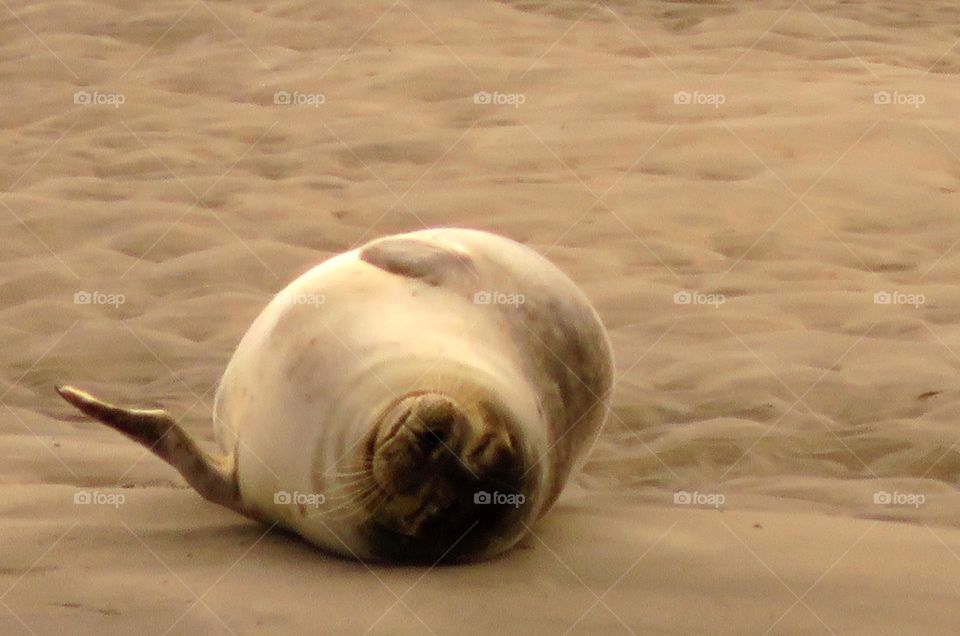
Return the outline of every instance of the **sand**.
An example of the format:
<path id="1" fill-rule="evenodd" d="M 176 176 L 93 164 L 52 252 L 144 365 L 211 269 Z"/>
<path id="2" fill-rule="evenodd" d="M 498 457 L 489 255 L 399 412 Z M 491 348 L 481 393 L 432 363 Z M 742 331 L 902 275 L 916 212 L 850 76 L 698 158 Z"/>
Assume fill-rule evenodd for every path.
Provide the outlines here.
<path id="1" fill-rule="evenodd" d="M 953 633 L 960 592 L 959 428 L 960 312 L 960 124 L 960 8 L 949 2 L 370 2 L 153 2 L 0 1 L 0 420 L 0 634 L 888 634 Z M 453 225 L 493 230 L 532 246 L 568 272 L 595 302 L 616 347 L 618 382 L 610 421 L 584 472 L 520 548 L 494 561 L 465 567 L 395 568 L 344 562 L 201 501 L 172 469 L 117 434 L 76 417 L 52 390 L 55 383 L 72 382 L 123 403 L 163 406 L 208 442 L 213 391 L 229 356 L 253 317 L 284 284 L 330 255 L 392 232 Z"/>

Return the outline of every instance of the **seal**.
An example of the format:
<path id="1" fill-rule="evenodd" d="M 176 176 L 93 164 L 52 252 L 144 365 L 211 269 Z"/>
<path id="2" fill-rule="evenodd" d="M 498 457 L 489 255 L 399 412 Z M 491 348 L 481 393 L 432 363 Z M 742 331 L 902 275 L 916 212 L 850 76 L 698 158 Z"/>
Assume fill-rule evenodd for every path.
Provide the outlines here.
<path id="1" fill-rule="evenodd" d="M 56 388 L 77 409 L 128 436 L 171 464 L 202 497 L 254 519 L 282 525 L 327 551 L 370 561 L 429 563 L 475 560 L 500 554 L 516 544 L 553 505 L 571 474 L 581 466 L 605 419 L 612 387 L 613 359 L 606 331 L 586 296 L 563 272 L 530 248 L 501 236 L 477 230 L 442 228 L 384 237 L 320 263 L 277 294 L 245 333 L 221 379 L 213 410 L 217 452 L 205 450 L 164 411 L 120 408 L 69 386 Z"/>

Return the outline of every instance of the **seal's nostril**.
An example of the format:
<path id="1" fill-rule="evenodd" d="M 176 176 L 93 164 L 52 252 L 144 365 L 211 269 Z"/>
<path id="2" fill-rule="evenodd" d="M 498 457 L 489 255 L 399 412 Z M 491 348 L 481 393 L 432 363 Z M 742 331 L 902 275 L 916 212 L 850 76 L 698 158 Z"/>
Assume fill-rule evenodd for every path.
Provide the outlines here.
<path id="1" fill-rule="evenodd" d="M 426 454 L 432 453 L 438 446 L 445 445 L 449 433 L 448 429 L 440 428 L 442 429 L 429 429 L 421 433 L 418 437 L 418 443 L 421 450 Z"/>

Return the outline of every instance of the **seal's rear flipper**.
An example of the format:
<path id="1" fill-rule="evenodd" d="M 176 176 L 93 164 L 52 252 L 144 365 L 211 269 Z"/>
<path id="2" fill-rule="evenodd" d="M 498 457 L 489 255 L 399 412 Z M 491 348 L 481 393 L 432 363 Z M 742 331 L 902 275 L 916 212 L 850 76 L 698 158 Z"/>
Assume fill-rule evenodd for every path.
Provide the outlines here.
<path id="1" fill-rule="evenodd" d="M 203 451 L 192 438 L 165 411 L 125 409 L 102 401 L 83 391 L 67 386 L 57 386 L 56 390 L 66 401 L 85 414 L 111 427 L 144 446 L 175 468 L 196 491 L 207 500 L 227 507 L 247 516 L 256 517 L 245 509 L 240 499 L 236 476 L 231 458 L 216 458 Z"/>

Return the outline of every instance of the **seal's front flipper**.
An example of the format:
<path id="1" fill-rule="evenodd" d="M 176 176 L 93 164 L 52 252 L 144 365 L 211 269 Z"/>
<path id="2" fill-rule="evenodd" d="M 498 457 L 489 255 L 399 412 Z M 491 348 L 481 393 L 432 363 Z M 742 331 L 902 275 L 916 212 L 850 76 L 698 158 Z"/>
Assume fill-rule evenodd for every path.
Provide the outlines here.
<path id="1" fill-rule="evenodd" d="M 422 280 L 432 286 L 438 286 L 458 274 L 477 277 L 476 267 L 471 257 L 464 251 L 423 238 L 407 236 L 397 236 L 374 240 L 359 251 L 361 260 L 393 274 Z"/>
<path id="2" fill-rule="evenodd" d="M 254 516 L 241 505 L 239 490 L 231 458 L 216 458 L 203 451 L 192 438 L 165 411 L 126 409 L 104 402 L 85 392 L 69 386 L 57 386 L 56 390 L 66 401 L 88 416 L 98 420 L 146 447 L 152 452 L 175 468 L 198 493 L 206 499 L 249 516 Z"/>

